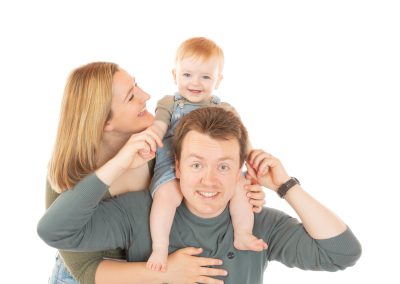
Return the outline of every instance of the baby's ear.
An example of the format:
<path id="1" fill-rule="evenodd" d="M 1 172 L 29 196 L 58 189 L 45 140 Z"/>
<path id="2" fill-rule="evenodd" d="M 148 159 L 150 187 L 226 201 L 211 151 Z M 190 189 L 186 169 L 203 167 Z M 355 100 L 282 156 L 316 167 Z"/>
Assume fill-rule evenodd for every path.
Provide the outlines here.
<path id="1" fill-rule="evenodd" d="M 172 72 L 174 83 L 177 84 L 176 77 L 176 69 L 174 69 L 176 68 L 172 69 Z"/>
<path id="2" fill-rule="evenodd" d="M 219 85 L 223 78 L 223 76 L 221 73 L 218 77 L 217 82 L 215 88 L 216 90 L 219 86 Z"/>

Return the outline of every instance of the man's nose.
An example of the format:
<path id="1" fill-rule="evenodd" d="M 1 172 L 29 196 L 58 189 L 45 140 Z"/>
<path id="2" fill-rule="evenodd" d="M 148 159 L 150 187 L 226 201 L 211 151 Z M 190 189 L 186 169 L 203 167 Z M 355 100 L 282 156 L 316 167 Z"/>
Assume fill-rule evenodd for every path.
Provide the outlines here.
<path id="1" fill-rule="evenodd" d="M 202 178 L 202 182 L 203 184 L 208 186 L 212 186 L 216 184 L 216 180 L 215 171 L 212 169 L 208 168 L 208 169 L 204 171 L 204 174 Z"/>

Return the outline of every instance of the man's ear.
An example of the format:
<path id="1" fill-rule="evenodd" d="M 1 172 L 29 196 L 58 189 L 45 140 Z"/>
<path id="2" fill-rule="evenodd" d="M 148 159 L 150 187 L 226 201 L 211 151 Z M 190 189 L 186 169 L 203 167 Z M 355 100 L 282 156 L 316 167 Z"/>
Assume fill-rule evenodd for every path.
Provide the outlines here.
<path id="1" fill-rule="evenodd" d="M 221 74 L 219 74 L 215 88 L 216 89 L 218 89 L 219 85 L 223 78 L 223 75 Z"/>
<path id="2" fill-rule="evenodd" d="M 180 169 L 180 165 L 179 161 L 176 157 L 175 155 L 175 169 L 176 173 L 174 174 L 176 174 L 176 178 L 177 178 L 179 179 L 181 175 Z"/>
<path id="3" fill-rule="evenodd" d="M 176 75 L 176 69 L 174 69 L 176 68 L 172 69 L 172 72 L 174 83 L 177 84 Z"/>
<path id="4" fill-rule="evenodd" d="M 243 164 L 239 169 L 237 174 L 236 179 L 238 182 L 240 180 L 243 174 L 242 172 L 243 168 Z"/>

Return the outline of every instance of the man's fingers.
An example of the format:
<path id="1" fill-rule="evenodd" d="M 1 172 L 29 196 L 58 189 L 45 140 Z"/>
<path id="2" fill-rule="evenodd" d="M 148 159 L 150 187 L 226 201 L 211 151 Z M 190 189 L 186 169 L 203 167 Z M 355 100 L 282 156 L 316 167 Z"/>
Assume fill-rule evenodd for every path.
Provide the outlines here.
<path id="1" fill-rule="evenodd" d="M 190 247 L 186 247 L 179 250 L 181 251 L 179 252 L 184 253 L 190 255 L 197 255 L 201 253 L 202 251 L 202 249 L 200 248 Z"/>
<path id="2" fill-rule="evenodd" d="M 246 188 L 248 192 L 259 193 L 261 194 L 259 195 L 263 195 L 263 191 L 261 186 L 258 184 L 249 184 L 251 185 L 247 185 Z"/>
<path id="3" fill-rule="evenodd" d="M 259 173 L 260 175 L 260 165 L 265 161 L 269 162 L 268 161 L 270 160 L 271 156 L 269 153 L 263 152 L 259 152 L 255 157 L 253 161 L 253 166 L 256 170 L 258 175 Z"/>
<path id="4" fill-rule="evenodd" d="M 253 210 L 254 213 L 260 213 L 262 211 L 262 207 L 260 206 L 253 206 L 252 210 Z"/>
<path id="5" fill-rule="evenodd" d="M 226 276 L 227 274 L 226 270 L 221 269 L 211 268 L 202 267 L 200 270 L 200 274 L 204 276 Z"/>
<path id="6" fill-rule="evenodd" d="M 208 258 L 202 257 L 198 257 L 197 260 L 198 265 L 201 266 L 209 266 L 222 265 L 222 261 L 220 259 Z"/>
<path id="7" fill-rule="evenodd" d="M 256 174 L 253 168 L 250 164 L 246 164 L 247 172 L 246 177 L 247 179 L 251 179 L 256 180 L 257 178 Z"/>
<path id="8" fill-rule="evenodd" d="M 225 283 L 221 280 L 216 279 L 205 276 L 201 276 L 197 278 L 196 283 L 213 284 L 222 284 Z"/>

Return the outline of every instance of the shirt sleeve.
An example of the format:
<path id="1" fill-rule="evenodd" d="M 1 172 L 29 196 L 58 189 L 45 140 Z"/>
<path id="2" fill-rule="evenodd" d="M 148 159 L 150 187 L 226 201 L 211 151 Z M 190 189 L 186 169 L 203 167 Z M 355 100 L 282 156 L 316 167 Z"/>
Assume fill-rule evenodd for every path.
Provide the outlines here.
<path id="1" fill-rule="evenodd" d="M 77 251 L 94 251 L 128 247 L 131 243 L 141 223 L 146 215 L 144 212 L 149 211 L 151 199 L 149 195 L 148 191 L 131 192 L 114 198 L 101 201 L 108 187 L 94 174 L 88 176 L 79 183 L 72 189 L 60 195 L 40 220 L 37 228 L 39 236 L 49 245 L 59 249 Z M 140 210 L 141 214 L 132 214 L 129 212 L 130 208 L 135 208 L 132 210 Z"/>
<path id="2" fill-rule="evenodd" d="M 157 103 L 155 114 L 155 120 L 163 121 L 164 122 L 168 125 L 170 125 L 171 118 L 173 110 L 174 102 L 174 97 L 169 95 L 168 95 L 166 96 L 165 96 L 160 100 Z"/>
<path id="3" fill-rule="evenodd" d="M 81 252 L 63 251 L 59 251 L 64 263 L 68 270 L 71 274 L 79 283 L 84 284 L 95 284 L 95 276 L 97 268 L 105 256 L 106 257 L 116 259 L 126 259 L 125 252 L 124 250 L 118 250 L 101 251 L 91 252 Z M 46 209 L 58 198 L 59 194 L 52 189 L 48 181 L 46 183 Z M 111 196 L 107 190 L 105 198 L 110 198 Z"/>
<path id="4" fill-rule="evenodd" d="M 60 251 L 60 254 L 63 260 L 66 267 L 73 277 L 81 284 L 95 284 L 95 277 L 98 266 L 102 262 L 104 257 L 109 257 L 115 259 L 125 259 L 125 254 L 123 250 L 111 250 L 113 251 L 93 252 L 80 252 L 64 251 Z"/>
<path id="5" fill-rule="evenodd" d="M 361 254 L 361 245 L 349 228 L 341 234 L 332 238 L 317 240 L 310 237 L 303 226 L 297 219 L 293 218 L 278 210 L 272 209 L 264 209 L 263 213 L 255 215 L 258 220 L 262 225 L 257 227 L 267 231 L 261 232 L 260 230 L 257 234 L 263 235 L 268 244 L 267 259 L 279 261 L 289 267 L 296 267 L 306 270 L 312 270 L 335 271 L 344 269 L 355 264 Z"/>

